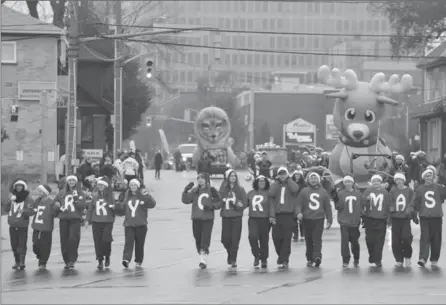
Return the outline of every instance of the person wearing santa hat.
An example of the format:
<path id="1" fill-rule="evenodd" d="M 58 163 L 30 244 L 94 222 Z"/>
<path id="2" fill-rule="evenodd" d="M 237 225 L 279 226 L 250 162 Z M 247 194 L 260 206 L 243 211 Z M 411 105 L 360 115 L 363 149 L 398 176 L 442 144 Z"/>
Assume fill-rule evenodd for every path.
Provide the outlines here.
<path id="1" fill-rule="evenodd" d="M 419 217 L 420 223 L 420 248 L 418 265 L 424 268 L 430 256 L 430 262 L 433 267 L 437 267 L 441 251 L 442 235 L 442 228 L 443 212 L 442 205 L 446 197 L 446 188 L 443 186 L 434 182 L 434 173 L 432 169 L 427 169 L 421 174 L 421 178 L 424 180 L 424 184 L 420 185 L 415 191 L 414 205 L 414 209 L 416 213 L 416 217 Z"/>
<path id="2" fill-rule="evenodd" d="M 350 250 L 353 255 L 354 262 L 353 263 L 355 267 L 359 267 L 360 251 L 359 241 L 360 233 L 359 227 L 361 222 L 361 214 L 362 208 L 361 201 L 362 195 L 360 191 L 353 188 L 354 184 L 353 176 L 347 175 L 343 179 L 343 187 L 338 192 L 337 200 L 335 202 L 335 207 L 338 212 L 337 217 L 338 223 L 340 224 L 341 240 L 341 249 L 342 263 L 344 268 L 347 268 L 350 262 L 351 257 Z"/>
<path id="3" fill-rule="evenodd" d="M 307 266 L 310 267 L 312 266 L 319 267 L 322 261 L 322 238 L 324 227 L 325 217 L 327 220 L 326 230 L 330 228 L 333 220 L 332 217 L 332 211 L 330 201 L 330 196 L 321 184 L 321 176 L 315 172 L 310 172 L 307 177 L 308 179 L 308 186 L 303 189 L 299 194 L 297 198 L 297 205 L 296 212 L 298 220 L 303 222 L 304 232 L 305 236 L 306 250 Z"/>
<path id="4" fill-rule="evenodd" d="M 54 226 L 54 219 L 58 214 L 60 210 L 60 202 L 54 202 L 49 196 L 52 190 L 47 184 L 37 186 L 38 197 L 34 204 L 34 217 L 32 223 L 33 234 L 32 238 L 33 246 L 33 250 L 38 260 L 38 265 L 40 269 L 46 269 L 46 265 L 50 256 L 52 245 L 52 238 Z"/>
<path id="5" fill-rule="evenodd" d="M 27 183 L 24 179 L 17 178 L 19 179 L 14 180 L 10 187 L 10 192 L 11 194 L 8 201 L 4 206 L 4 211 L 8 213 L 8 221 L 11 247 L 15 262 L 12 268 L 21 270 L 25 269 L 25 261 L 27 250 L 28 229 L 29 223 L 29 218 L 33 213 L 33 201 L 29 194 L 30 194 Z"/>
<path id="6" fill-rule="evenodd" d="M 92 195 L 92 199 L 89 204 L 87 210 L 87 222 L 92 225 L 92 230 L 96 256 L 98 263 L 97 269 L 102 270 L 104 267 L 104 259 L 106 268 L 110 267 L 110 259 L 113 236 L 112 237 L 113 225 L 115 220 L 113 192 L 106 177 L 100 177 L 97 181 L 97 190 Z"/>
<path id="7" fill-rule="evenodd" d="M 277 176 L 275 180 L 272 184 L 269 190 L 270 204 L 272 205 L 270 219 L 274 224 L 272 230 L 272 237 L 276 252 L 278 256 L 277 262 L 279 269 L 284 269 L 288 268 L 291 251 L 291 245 L 295 220 L 294 220 L 296 208 L 296 197 L 300 187 L 292 180 L 286 167 L 280 167 L 277 172 Z"/>
<path id="8" fill-rule="evenodd" d="M 406 185 L 406 175 L 403 173 L 396 173 L 393 178 L 395 184 L 389 192 L 391 202 L 390 209 L 390 213 L 392 229 L 392 249 L 394 257 L 396 261 L 396 267 L 411 266 L 412 246 L 413 236 L 411 230 L 411 218 L 417 223 L 418 221 L 413 216 L 413 202 L 412 202 L 414 193 L 412 189 Z"/>
<path id="9" fill-rule="evenodd" d="M 237 258 L 242 229 L 242 219 L 244 210 L 247 206 L 247 196 L 244 188 L 240 185 L 236 171 L 231 168 L 224 173 L 224 180 L 221 185 L 219 191 L 220 196 L 222 199 L 222 204 L 220 212 L 220 215 L 222 219 L 222 224 L 221 241 L 227 252 L 227 264 L 232 268 L 237 268 Z"/>
<path id="10" fill-rule="evenodd" d="M 403 173 L 405 176 L 405 184 L 409 186 L 410 180 L 409 168 L 407 165 L 404 156 L 400 154 L 397 154 L 394 159 L 394 165 L 391 169 L 389 173 L 389 177 L 388 175 L 385 180 L 389 185 L 388 190 L 390 190 L 395 184 L 393 177 L 396 173 Z"/>
<path id="11" fill-rule="evenodd" d="M 369 257 L 369 263 L 373 264 L 377 267 L 382 267 L 382 256 L 388 223 L 390 224 L 389 218 L 390 200 L 389 194 L 386 189 L 382 186 L 383 178 L 379 175 L 373 175 L 371 178 L 371 187 L 365 190 L 363 194 L 362 204 L 364 205 L 363 219 L 365 231 L 366 244 L 368 249 Z"/>
<path id="12" fill-rule="evenodd" d="M 75 175 L 68 175 L 65 180 L 66 184 L 64 188 L 57 194 L 54 200 L 57 205 L 60 205 L 60 211 L 58 215 L 60 222 L 59 221 L 61 249 L 63 259 L 65 263 L 65 269 L 73 269 L 78 258 L 78 251 L 81 235 L 81 224 L 86 206 L 85 202 L 86 198 L 78 179 Z"/>
<path id="13" fill-rule="evenodd" d="M 307 184 L 304 177 L 304 172 L 300 169 L 296 169 L 291 175 L 291 179 L 298 185 L 299 189 L 298 193 L 304 188 L 308 185 Z M 300 237 L 301 241 L 305 240 L 302 222 L 297 220 L 297 214 L 295 218 L 296 222 L 293 229 L 293 241 L 297 242 L 299 239 L 299 230 L 300 232 Z"/>
<path id="14" fill-rule="evenodd" d="M 125 229 L 125 241 L 123 253 L 122 264 L 127 269 L 134 253 L 135 255 L 135 261 L 136 267 L 141 268 L 144 256 L 144 246 L 148 228 L 147 227 L 148 210 L 153 209 L 156 205 L 156 201 L 149 193 L 147 189 L 141 183 L 138 179 L 135 178 L 129 181 L 129 189 L 126 193 L 122 202 L 120 202 L 114 206 L 116 212 L 120 215 L 124 215 L 124 220 L 123 224 Z"/>

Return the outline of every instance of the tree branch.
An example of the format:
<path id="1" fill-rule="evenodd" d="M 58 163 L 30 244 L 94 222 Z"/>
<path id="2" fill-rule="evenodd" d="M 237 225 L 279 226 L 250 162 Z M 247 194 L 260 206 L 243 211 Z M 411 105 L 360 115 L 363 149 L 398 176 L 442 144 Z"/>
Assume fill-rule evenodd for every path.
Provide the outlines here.
<path id="1" fill-rule="evenodd" d="M 26 1 L 30 16 L 35 18 L 38 19 L 39 19 L 39 16 L 37 8 L 39 1 L 35 0 L 30 0 Z"/>

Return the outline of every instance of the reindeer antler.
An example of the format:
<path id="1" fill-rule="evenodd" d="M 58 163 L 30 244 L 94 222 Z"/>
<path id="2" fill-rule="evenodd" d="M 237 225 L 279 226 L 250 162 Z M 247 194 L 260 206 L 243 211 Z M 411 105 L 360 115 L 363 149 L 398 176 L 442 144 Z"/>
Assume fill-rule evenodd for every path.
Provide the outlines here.
<path id="1" fill-rule="evenodd" d="M 348 90 L 352 90 L 357 88 L 358 83 L 358 79 L 356 73 L 352 70 L 346 70 L 343 76 L 341 76 L 341 72 L 337 68 L 333 69 L 330 74 L 330 70 L 328 66 L 324 65 L 319 68 L 317 74 L 318 78 L 321 82 L 325 84 L 339 89 L 344 88 Z"/>
<path id="2" fill-rule="evenodd" d="M 370 82 L 370 89 L 377 93 L 400 93 L 409 91 L 412 87 L 412 78 L 409 74 L 404 74 L 400 80 L 398 75 L 395 74 L 390 77 L 388 82 L 385 82 L 385 75 L 382 73 L 376 73 L 372 78 Z"/>

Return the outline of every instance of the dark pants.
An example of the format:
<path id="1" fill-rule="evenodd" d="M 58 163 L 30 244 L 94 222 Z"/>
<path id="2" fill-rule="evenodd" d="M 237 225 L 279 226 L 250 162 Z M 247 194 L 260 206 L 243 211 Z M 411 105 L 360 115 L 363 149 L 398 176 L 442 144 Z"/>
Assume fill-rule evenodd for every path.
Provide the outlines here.
<path id="1" fill-rule="evenodd" d="M 289 263 L 289 259 L 291 252 L 291 244 L 293 229 L 295 222 L 294 218 L 292 213 L 276 214 L 276 225 L 273 226 L 272 231 L 272 236 L 275 249 L 278 256 L 277 262 L 278 264 Z"/>
<path id="2" fill-rule="evenodd" d="M 62 256 L 65 263 L 72 262 L 76 262 L 78 258 L 78 251 L 81 235 L 81 219 L 61 219 L 59 227 L 60 227 L 60 239 Z"/>
<path id="3" fill-rule="evenodd" d="M 50 256 L 52 245 L 52 238 L 53 232 L 51 231 L 47 232 L 43 232 L 35 230 L 34 229 L 32 238 L 33 246 L 33 251 L 37 257 L 38 261 L 39 259 L 39 264 L 46 264 Z"/>
<path id="4" fill-rule="evenodd" d="M 269 234 L 271 226 L 268 218 L 254 218 L 250 217 L 248 221 L 248 227 L 249 235 L 248 237 L 251 248 L 252 253 L 254 257 L 258 258 L 263 261 L 268 259 L 269 255 Z"/>
<path id="5" fill-rule="evenodd" d="M 341 236 L 341 254 L 343 263 L 349 263 L 351 258 L 350 250 L 353 255 L 353 259 L 356 261 L 359 261 L 360 255 L 360 249 L 359 240 L 360 234 L 359 227 L 351 227 L 342 225 L 340 228 Z"/>
<path id="6" fill-rule="evenodd" d="M 402 263 L 404 260 L 404 258 L 412 258 L 412 245 L 413 237 L 411 231 L 411 219 L 404 219 L 392 218 L 392 249 L 394 257 L 396 261 Z"/>
<path id="7" fill-rule="evenodd" d="M 112 234 L 113 227 L 113 223 L 92 222 L 92 230 L 96 256 L 97 260 L 102 260 L 106 257 L 110 257 L 111 253 L 111 247 L 113 239 Z"/>
<path id="8" fill-rule="evenodd" d="M 382 259 L 382 254 L 385 241 L 386 232 L 387 226 L 387 219 L 382 219 L 364 218 L 365 235 L 366 243 L 368 249 L 369 257 L 369 263 L 381 263 Z"/>
<path id="9" fill-rule="evenodd" d="M 135 255 L 135 263 L 142 263 L 144 256 L 144 248 L 147 231 L 148 229 L 146 225 L 142 226 L 135 227 L 125 226 L 125 241 L 123 253 L 123 261 L 131 261 L 134 249 Z"/>
<path id="10" fill-rule="evenodd" d="M 439 260 L 440 256 L 442 240 L 442 218 L 420 218 L 420 227 L 421 231 L 420 242 L 420 251 L 419 258 L 427 261 L 430 253 L 430 261 L 436 262 Z"/>
<path id="11" fill-rule="evenodd" d="M 25 259 L 27 250 L 28 231 L 28 227 L 10 227 L 9 229 L 10 237 L 10 241 L 11 247 L 14 257 L 16 263 L 19 263 L 20 261 Z"/>
<path id="12" fill-rule="evenodd" d="M 242 228 L 242 217 L 224 218 L 223 216 L 222 221 L 222 225 L 221 242 L 226 250 L 228 255 L 228 263 L 232 263 L 237 261 L 237 257 L 238 253 L 241 236 Z"/>
<path id="13" fill-rule="evenodd" d="M 160 176 L 161 166 L 156 166 L 155 171 L 155 178 L 160 178 Z"/>
<path id="14" fill-rule="evenodd" d="M 322 259 L 322 237 L 324 228 L 324 224 L 325 220 L 323 219 L 303 219 L 303 224 L 305 237 L 306 249 L 306 255 L 307 261 L 312 262 L 317 258 Z"/>
<path id="15" fill-rule="evenodd" d="M 211 237 L 213 228 L 214 221 L 215 220 L 212 219 L 208 220 L 192 220 L 192 226 L 193 234 L 195 241 L 197 251 L 199 254 L 203 251 L 205 254 L 209 254 L 209 250 L 211 241 Z"/>
<path id="16" fill-rule="evenodd" d="M 300 237 L 304 238 L 302 237 L 306 236 L 304 234 L 303 226 L 302 222 L 297 223 L 297 219 L 295 219 L 296 222 L 293 228 L 293 237 L 296 241 L 299 237 L 299 231 L 300 233 Z"/>

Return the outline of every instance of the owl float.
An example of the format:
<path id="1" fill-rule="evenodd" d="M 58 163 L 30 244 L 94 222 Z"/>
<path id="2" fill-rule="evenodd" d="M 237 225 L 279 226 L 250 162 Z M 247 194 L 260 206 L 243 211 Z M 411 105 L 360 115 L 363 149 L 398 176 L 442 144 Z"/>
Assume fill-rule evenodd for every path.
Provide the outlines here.
<path id="1" fill-rule="evenodd" d="M 231 132 L 231 125 L 227 113 L 222 109 L 218 107 L 206 107 L 201 110 L 198 115 L 194 126 L 194 130 L 197 141 L 197 148 L 193 155 L 193 163 L 197 164 L 206 149 L 225 148 L 227 152 L 228 163 L 234 166 L 236 161 L 236 157 L 232 149 L 233 140 L 229 137 Z"/>
<path id="2" fill-rule="evenodd" d="M 379 135 L 380 121 L 384 118 L 386 105 L 397 106 L 399 102 L 389 97 L 391 94 L 407 92 L 412 88 L 412 77 L 406 74 L 400 79 L 398 75 L 392 75 L 386 83 L 384 73 L 376 73 L 369 82 L 358 81 L 356 73 L 352 70 L 346 70 L 342 76 L 338 69 L 331 70 L 326 66 L 321 66 L 318 71 L 318 80 L 338 90 L 325 96 L 336 99 L 333 112 L 334 125 L 340 130 L 339 141 L 332 150 L 329 162 L 329 169 L 332 173 L 333 181 L 338 182 L 347 174 L 353 175 L 360 186 L 366 186 L 371 174 L 370 167 L 389 170 L 392 166 L 391 160 L 383 156 L 392 154 L 390 149 Z M 354 159 L 355 155 L 371 154 L 382 155 L 378 157 L 372 156 L 360 156 Z"/>

